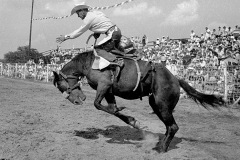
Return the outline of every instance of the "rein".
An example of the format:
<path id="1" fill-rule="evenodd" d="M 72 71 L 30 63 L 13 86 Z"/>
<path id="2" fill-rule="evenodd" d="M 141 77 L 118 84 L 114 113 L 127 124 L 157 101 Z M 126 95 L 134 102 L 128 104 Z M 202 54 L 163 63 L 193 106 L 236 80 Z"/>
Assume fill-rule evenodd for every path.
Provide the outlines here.
<path id="1" fill-rule="evenodd" d="M 59 73 L 67 83 L 67 90 L 63 92 L 63 96 L 67 99 L 72 91 L 73 90 L 78 87 L 81 87 L 81 85 L 82 84 L 78 83 L 78 79 L 79 77 L 72 75 L 66 75 L 60 71 L 59 72 Z M 71 87 L 70 87 L 68 79 L 76 79 L 77 81 L 77 83 Z"/>

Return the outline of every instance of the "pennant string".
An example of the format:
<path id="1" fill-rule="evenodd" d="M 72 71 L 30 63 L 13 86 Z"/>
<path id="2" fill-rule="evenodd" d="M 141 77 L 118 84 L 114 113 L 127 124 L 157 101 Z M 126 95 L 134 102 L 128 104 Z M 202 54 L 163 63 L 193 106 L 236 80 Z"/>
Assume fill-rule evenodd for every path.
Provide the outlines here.
<path id="1" fill-rule="evenodd" d="M 112 8 L 115 8 L 128 3 L 133 1 L 135 0 L 128 0 L 123 2 L 122 2 L 114 5 L 101 7 L 93 7 L 89 9 L 91 10 L 104 10 Z M 65 15 L 67 16 L 56 17 L 52 17 L 54 16 L 48 17 L 39 18 L 31 19 L 34 21 L 39 20 L 54 19 L 61 19 L 66 18 L 72 16 L 70 15 Z"/>

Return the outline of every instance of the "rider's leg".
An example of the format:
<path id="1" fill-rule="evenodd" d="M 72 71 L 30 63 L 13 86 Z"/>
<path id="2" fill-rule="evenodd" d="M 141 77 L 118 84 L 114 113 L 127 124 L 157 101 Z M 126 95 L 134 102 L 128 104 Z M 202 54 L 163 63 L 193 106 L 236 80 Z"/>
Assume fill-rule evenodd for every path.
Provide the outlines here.
<path id="1" fill-rule="evenodd" d="M 122 52 L 124 52 L 124 48 L 120 45 L 122 34 L 121 35 L 121 31 L 118 27 L 117 30 L 114 31 L 112 35 L 112 39 L 114 43 L 114 48 Z"/>
<path id="2" fill-rule="evenodd" d="M 109 40 L 103 44 L 102 44 L 104 51 L 105 49 L 108 53 L 109 52 L 114 49 L 115 49 L 115 43 L 113 39 L 111 39 Z"/>
<path id="3" fill-rule="evenodd" d="M 110 42 L 109 46 L 107 43 L 106 45 L 108 46 L 103 45 L 106 46 L 102 48 L 106 48 L 104 49 L 96 49 L 98 55 L 102 57 L 110 62 L 110 67 L 115 73 L 115 78 L 118 77 L 119 73 L 121 69 L 122 66 L 123 68 L 123 60 L 116 59 L 118 58 L 113 54 L 109 52 L 108 53 L 105 49 L 108 48 L 108 49 L 110 48 L 112 44 Z"/>
<path id="4" fill-rule="evenodd" d="M 121 42 L 119 41 L 118 40 L 115 44 L 115 46 L 119 51 L 124 52 L 124 48 L 121 44 L 120 46 Z"/>

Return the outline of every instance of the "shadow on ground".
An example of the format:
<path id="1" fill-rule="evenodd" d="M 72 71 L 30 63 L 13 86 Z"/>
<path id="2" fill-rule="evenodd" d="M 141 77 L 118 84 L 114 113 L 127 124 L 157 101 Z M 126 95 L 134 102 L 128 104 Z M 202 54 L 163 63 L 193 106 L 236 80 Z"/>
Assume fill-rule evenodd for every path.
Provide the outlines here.
<path id="1" fill-rule="evenodd" d="M 139 143 L 142 141 L 144 144 L 144 140 L 149 139 L 147 138 L 151 137 L 151 141 L 157 143 L 159 136 L 161 140 L 165 136 L 164 134 L 149 132 L 151 131 L 144 131 L 135 129 L 128 126 L 120 126 L 113 125 L 106 127 L 106 130 L 94 128 L 87 128 L 87 130 L 83 131 L 79 131 L 75 130 L 75 136 L 81 137 L 86 139 L 90 139 L 94 140 L 99 138 L 99 135 L 101 135 L 108 139 L 108 140 L 105 141 L 108 143 L 127 144 L 133 144 L 139 146 Z M 175 137 L 171 143 L 169 147 L 169 150 L 180 148 L 176 145 L 182 142 L 182 139 L 180 138 Z"/>

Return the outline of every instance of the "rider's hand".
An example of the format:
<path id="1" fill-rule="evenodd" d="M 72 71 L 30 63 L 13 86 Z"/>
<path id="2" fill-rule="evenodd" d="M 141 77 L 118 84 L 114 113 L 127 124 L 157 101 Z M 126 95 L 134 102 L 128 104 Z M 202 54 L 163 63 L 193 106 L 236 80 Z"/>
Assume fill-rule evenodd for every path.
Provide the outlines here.
<path id="1" fill-rule="evenodd" d="M 99 38 L 100 37 L 100 33 L 94 33 L 93 35 L 95 39 Z"/>
<path id="2" fill-rule="evenodd" d="M 56 42 L 61 44 L 63 42 L 68 39 L 64 37 L 66 36 L 63 35 L 59 35 L 61 36 L 56 38 Z"/>

